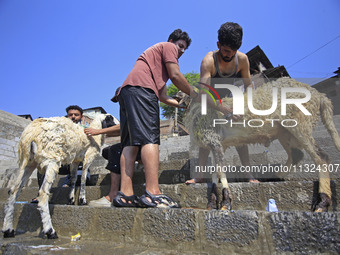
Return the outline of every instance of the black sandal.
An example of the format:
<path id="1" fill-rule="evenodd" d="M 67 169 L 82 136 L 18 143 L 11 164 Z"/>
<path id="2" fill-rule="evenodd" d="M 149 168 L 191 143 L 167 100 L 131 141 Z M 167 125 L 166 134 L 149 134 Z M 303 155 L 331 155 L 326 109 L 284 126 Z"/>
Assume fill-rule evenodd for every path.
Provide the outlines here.
<path id="1" fill-rule="evenodd" d="M 113 200 L 113 205 L 117 207 L 136 207 L 138 203 L 137 197 L 134 195 L 130 196 L 126 196 L 125 194 L 120 191 L 119 190 L 117 195 Z M 125 202 L 121 200 L 124 199 L 125 201 Z"/>
<path id="2" fill-rule="evenodd" d="M 139 205 L 142 207 L 146 207 L 144 208 L 150 207 L 155 208 L 153 207 L 162 208 L 180 208 L 180 206 L 170 198 L 167 196 L 163 194 L 159 195 L 153 195 L 149 192 L 146 190 L 144 195 L 141 196 L 139 200 Z M 147 198 L 151 199 L 151 203 L 148 199 Z"/>

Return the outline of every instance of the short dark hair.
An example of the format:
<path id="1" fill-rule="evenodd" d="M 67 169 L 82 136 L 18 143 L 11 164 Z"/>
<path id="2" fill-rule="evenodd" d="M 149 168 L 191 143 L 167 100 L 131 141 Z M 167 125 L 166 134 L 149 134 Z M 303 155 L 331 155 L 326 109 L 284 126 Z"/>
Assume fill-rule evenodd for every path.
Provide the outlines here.
<path id="1" fill-rule="evenodd" d="M 66 112 L 67 114 L 69 110 L 78 110 L 81 114 L 82 116 L 83 114 L 83 109 L 77 105 L 71 105 L 66 108 Z"/>
<path id="2" fill-rule="evenodd" d="M 219 30 L 218 31 L 218 37 L 219 43 L 223 46 L 227 46 L 234 50 L 238 50 L 241 47 L 243 34 L 243 30 L 241 26 L 239 24 L 231 22 L 227 22 L 223 24 L 222 24 Z"/>
<path id="3" fill-rule="evenodd" d="M 188 35 L 188 33 L 183 31 L 181 29 L 177 29 L 173 31 L 170 35 L 168 39 L 168 43 L 171 39 L 174 43 L 175 42 L 179 40 L 183 40 L 185 41 L 187 45 L 187 46 L 186 50 L 187 49 L 191 43 L 191 39 Z"/>

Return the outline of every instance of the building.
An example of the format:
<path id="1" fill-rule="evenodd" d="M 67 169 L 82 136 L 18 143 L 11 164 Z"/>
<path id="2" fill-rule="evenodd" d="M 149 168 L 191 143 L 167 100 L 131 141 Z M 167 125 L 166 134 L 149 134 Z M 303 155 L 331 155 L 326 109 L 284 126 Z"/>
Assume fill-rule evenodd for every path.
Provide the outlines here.
<path id="1" fill-rule="evenodd" d="M 178 122 L 176 123 L 174 119 L 170 118 L 172 119 L 162 120 L 160 122 L 160 131 L 161 137 L 170 136 L 168 135 L 176 136 L 180 136 L 189 135 L 189 133 L 182 123 Z"/>
<path id="2" fill-rule="evenodd" d="M 33 121 L 33 119 L 31 115 L 30 114 L 26 114 L 24 115 L 18 115 L 18 116 L 26 119 L 29 120 Z"/>
<path id="3" fill-rule="evenodd" d="M 262 85 L 262 84 L 270 79 L 275 79 L 283 77 L 290 77 L 287 71 L 284 66 L 279 65 L 278 67 L 274 67 L 270 61 L 261 48 L 258 45 L 248 52 L 245 54 L 248 56 L 250 67 L 250 71 L 255 87 Z"/>

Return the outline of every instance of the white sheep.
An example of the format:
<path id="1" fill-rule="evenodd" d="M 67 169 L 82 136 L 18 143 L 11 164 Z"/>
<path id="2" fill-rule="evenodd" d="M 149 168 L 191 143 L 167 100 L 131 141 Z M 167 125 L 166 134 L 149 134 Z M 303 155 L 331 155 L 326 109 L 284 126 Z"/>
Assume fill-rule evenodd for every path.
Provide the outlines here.
<path id="1" fill-rule="evenodd" d="M 340 151 L 340 139 L 333 121 L 333 107 L 331 101 L 324 95 L 308 85 L 289 78 L 281 78 L 276 81 L 270 82 L 252 91 L 254 108 L 258 110 L 266 110 L 272 107 L 273 99 L 272 91 L 274 87 L 278 89 L 278 95 L 277 108 L 273 113 L 263 116 L 252 113 L 245 103 L 245 111 L 242 119 L 235 122 L 241 122 L 245 121 L 245 127 L 240 127 L 240 124 L 231 127 L 231 120 L 227 121 L 221 113 L 208 107 L 206 116 L 201 114 L 201 104 L 196 102 L 191 104 L 190 109 L 185 118 L 185 123 L 195 143 L 199 146 L 211 150 L 215 161 L 216 165 L 223 166 L 223 157 L 225 149 L 232 146 L 240 146 L 246 144 L 261 144 L 268 146 L 273 140 L 278 139 L 288 155 L 287 166 L 296 165 L 300 162 L 303 156 L 302 149 L 304 149 L 311 157 L 317 166 L 320 166 L 322 170 L 319 173 L 319 193 L 321 201 L 317 205 L 313 205 L 316 212 L 327 211 L 331 201 L 330 179 L 328 169 L 328 157 L 316 144 L 312 134 L 314 128 L 320 116 L 323 123 L 330 134 L 337 149 Z M 312 115 L 306 115 L 293 104 L 287 106 L 287 114 L 282 116 L 281 109 L 281 91 L 283 87 L 298 88 L 304 88 L 310 92 L 311 96 L 309 101 L 302 104 Z M 212 194 L 207 208 L 217 208 L 217 195 L 216 190 L 217 178 L 217 174 L 221 181 L 223 188 L 222 193 L 223 197 L 221 205 L 222 210 L 231 210 L 231 194 L 225 172 L 219 172 L 212 175 L 213 183 Z M 287 93 L 287 98 L 304 98 L 306 95 L 302 93 Z M 223 98 L 223 105 L 233 106 L 233 98 Z M 251 127 L 247 124 L 249 120 L 254 120 L 255 118 L 257 122 L 251 121 L 251 126 L 259 126 L 263 123 L 262 127 Z M 248 91 L 244 96 L 244 102 L 247 102 Z M 218 123 L 213 127 L 214 119 L 219 119 Z M 286 119 L 296 120 L 290 122 Z M 293 126 L 297 123 L 296 127 L 286 127 Z"/>
<path id="2" fill-rule="evenodd" d="M 38 207 L 40 211 L 43 225 L 43 231 L 49 239 L 58 238 L 57 234 L 52 225 L 48 203 L 50 189 L 58 173 L 59 168 L 63 165 L 70 165 L 71 179 L 71 191 L 69 195 L 69 203 L 74 205 L 75 195 L 75 185 L 77 174 L 76 174 L 79 163 L 83 161 L 83 171 L 81 181 L 79 200 L 80 205 L 86 204 L 85 191 L 85 186 L 88 169 L 92 162 L 99 153 L 104 141 L 104 136 L 100 135 L 92 137 L 88 137 L 84 132 L 84 128 L 80 125 L 74 124 L 69 118 L 63 117 L 53 117 L 51 118 L 39 118 L 30 123 L 24 130 L 20 138 L 18 151 L 19 157 L 19 172 L 15 184 L 10 188 L 8 201 L 5 206 L 5 214 L 3 227 L 4 237 L 14 237 L 13 218 L 14 205 L 16 200 L 35 168 L 42 174 L 46 174 L 43 183 L 39 191 L 38 201 Z M 102 127 L 102 123 L 108 114 L 99 114 L 92 122 L 90 127 L 98 129 Z"/>

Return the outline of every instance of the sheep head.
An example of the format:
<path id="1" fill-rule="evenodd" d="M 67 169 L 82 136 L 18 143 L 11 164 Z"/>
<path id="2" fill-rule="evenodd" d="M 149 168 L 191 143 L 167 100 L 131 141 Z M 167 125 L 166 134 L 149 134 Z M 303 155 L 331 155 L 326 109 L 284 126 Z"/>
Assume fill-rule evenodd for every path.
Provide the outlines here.
<path id="1" fill-rule="evenodd" d="M 90 128 L 99 129 L 106 128 L 115 125 L 114 119 L 112 115 L 110 114 L 100 114 L 95 117 L 95 119 L 91 122 L 90 127 Z M 100 148 L 104 143 L 105 137 L 104 135 L 98 135 L 90 138 L 94 140 Z"/>

